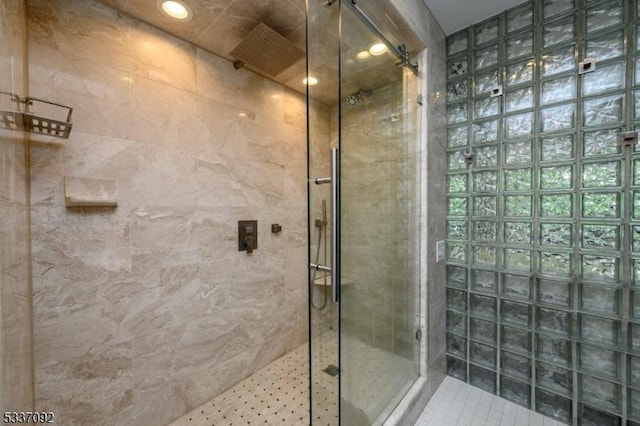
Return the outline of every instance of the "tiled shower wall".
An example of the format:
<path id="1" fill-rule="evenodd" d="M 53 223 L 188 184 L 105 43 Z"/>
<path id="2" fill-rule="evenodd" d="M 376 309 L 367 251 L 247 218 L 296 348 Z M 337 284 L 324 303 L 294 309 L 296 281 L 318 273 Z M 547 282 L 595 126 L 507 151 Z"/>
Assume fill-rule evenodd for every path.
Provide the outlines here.
<path id="1" fill-rule="evenodd" d="M 640 20 L 640 1 L 541 0 L 527 3 L 449 37 L 447 43 L 447 291 L 447 360 L 448 374 L 569 424 L 637 424 L 640 420 L 640 280 L 640 148 L 618 144 L 618 134 L 635 129 L 640 120 L 640 59 L 637 24 Z M 579 63 L 587 57 L 595 61 L 595 71 L 579 74 Z"/>
<path id="2" fill-rule="evenodd" d="M 213 397 L 307 340 L 306 111 L 305 97 L 245 70 L 235 70 L 230 62 L 92 0 L 28 0 L 30 94 L 74 107 L 72 132 L 68 141 L 34 141 L 31 148 L 34 297 L 35 408 L 55 411 L 57 421 L 65 425 L 163 425 Z M 118 208 L 65 208 L 63 176 L 118 178 L 120 193 Z M 258 219 L 258 249 L 251 255 L 237 250 L 237 220 Z M 313 108 L 315 123 L 329 122 L 328 109 Z M 281 234 L 270 233 L 273 222 L 283 225 Z M 304 17 L 304 6 L 296 11 Z"/>

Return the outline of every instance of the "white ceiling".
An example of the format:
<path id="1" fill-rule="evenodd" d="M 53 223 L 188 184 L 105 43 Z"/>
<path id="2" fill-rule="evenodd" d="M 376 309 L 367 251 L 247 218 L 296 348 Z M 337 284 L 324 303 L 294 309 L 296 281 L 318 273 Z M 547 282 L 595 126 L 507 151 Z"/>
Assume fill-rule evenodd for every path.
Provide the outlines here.
<path id="1" fill-rule="evenodd" d="M 448 35 L 509 9 L 524 2 L 524 0 L 424 0 L 436 19 L 440 24 L 446 35 Z"/>

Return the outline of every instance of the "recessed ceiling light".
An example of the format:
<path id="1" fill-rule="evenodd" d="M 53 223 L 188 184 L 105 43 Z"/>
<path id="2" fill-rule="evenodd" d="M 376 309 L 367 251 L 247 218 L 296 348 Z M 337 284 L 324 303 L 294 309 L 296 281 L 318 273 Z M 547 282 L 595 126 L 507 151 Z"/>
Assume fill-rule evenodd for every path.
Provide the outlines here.
<path id="1" fill-rule="evenodd" d="M 365 60 L 369 58 L 370 58 L 371 54 L 366 50 L 365 50 L 356 54 L 356 58 L 359 60 Z"/>
<path id="2" fill-rule="evenodd" d="M 179 0 L 157 0 L 157 4 L 160 9 L 167 15 L 175 19 L 182 20 L 188 20 L 192 19 L 193 15 L 193 11 L 188 5 L 183 2 Z"/>
<path id="3" fill-rule="evenodd" d="M 313 77 L 308 77 L 303 79 L 303 83 L 304 85 L 313 86 L 318 84 L 319 82 L 317 78 Z"/>
<path id="4" fill-rule="evenodd" d="M 371 45 L 368 50 L 369 53 L 374 56 L 378 56 L 384 54 L 387 50 L 387 46 L 383 43 L 376 43 L 372 45 Z"/>

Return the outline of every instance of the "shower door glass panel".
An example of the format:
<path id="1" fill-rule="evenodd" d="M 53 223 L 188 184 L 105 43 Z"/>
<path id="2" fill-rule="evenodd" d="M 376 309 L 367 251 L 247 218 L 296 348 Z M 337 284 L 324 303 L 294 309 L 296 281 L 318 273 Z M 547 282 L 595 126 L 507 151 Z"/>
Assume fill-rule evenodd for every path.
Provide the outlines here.
<path id="1" fill-rule="evenodd" d="M 376 44 L 380 42 L 352 9 L 343 5 L 341 12 L 341 44 L 339 120 L 340 140 L 340 249 L 341 269 L 340 322 L 340 424 L 349 425 L 381 424 L 419 376 L 416 333 L 419 293 L 418 267 L 419 249 L 419 166 L 417 127 L 417 78 L 406 68 L 398 65 L 398 59 L 383 45 L 376 51 Z"/>

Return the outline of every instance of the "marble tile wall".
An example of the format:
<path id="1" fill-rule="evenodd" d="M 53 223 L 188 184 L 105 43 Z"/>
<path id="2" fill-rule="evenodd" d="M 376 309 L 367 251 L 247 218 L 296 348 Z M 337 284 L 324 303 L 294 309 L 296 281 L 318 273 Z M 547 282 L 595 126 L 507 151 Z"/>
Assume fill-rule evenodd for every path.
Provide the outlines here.
<path id="1" fill-rule="evenodd" d="M 92 0 L 28 0 L 31 94 L 74 107 L 74 127 L 69 140 L 62 143 L 36 142 L 31 151 L 35 341 L 35 389 L 37 410 L 54 410 L 64 425 L 95 424 L 162 425 L 199 405 L 307 340 L 306 145 L 305 99 L 300 95 L 244 70 L 234 70 L 232 64 Z M 64 204 L 64 176 L 118 178 L 118 208 L 66 208 Z M 237 220 L 259 220 L 259 248 L 251 255 L 237 251 Z M 281 223 L 284 232 L 276 235 L 270 232 L 271 223 Z M 320 107 L 314 114 L 329 117 Z"/>
<path id="2" fill-rule="evenodd" d="M 0 219 L 0 304 L 0 411 L 12 411 L 31 410 L 33 406 L 32 396 L 31 311 L 31 292 L 29 270 L 29 223 L 27 157 L 27 137 L 19 132 L 0 129 Z M 21 0 L 3 0 L 0 5 L 0 91 L 14 93 L 22 97 L 27 95 L 26 76 L 24 66 L 26 51 L 25 3 Z M 0 110 L 16 111 L 16 104 L 11 102 L 10 97 L 0 94 Z"/>

